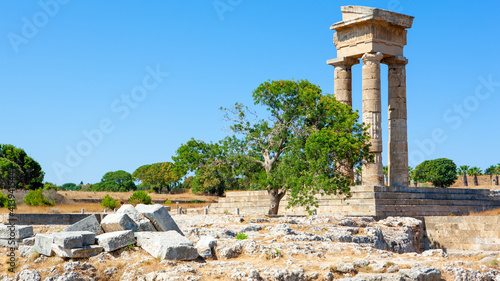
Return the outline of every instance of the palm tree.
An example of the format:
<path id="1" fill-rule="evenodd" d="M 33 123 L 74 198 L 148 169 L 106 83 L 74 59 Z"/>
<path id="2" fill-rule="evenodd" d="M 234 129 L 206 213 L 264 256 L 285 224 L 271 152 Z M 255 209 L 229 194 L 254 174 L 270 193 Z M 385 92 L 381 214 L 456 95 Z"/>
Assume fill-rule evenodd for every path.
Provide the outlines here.
<path id="1" fill-rule="evenodd" d="M 468 172 L 469 175 L 473 176 L 474 180 L 474 185 L 477 186 L 478 186 L 478 182 L 477 177 L 479 174 L 480 176 L 482 172 L 480 168 L 476 167 L 473 167 L 469 169 Z"/>
<path id="2" fill-rule="evenodd" d="M 496 169 L 496 166 L 494 165 L 489 166 L 485 171 L 484 174 L 489 175 L 490 177 L 490 184 L 494 184 L 492 182 L 492 178 L 495 173 Z"/>
<path id="3" fill-rule="evenodd" d="M 388 166 L 383 166 L 384 183 L 384 185 L 386 185 L 387 187 L 388 183 Z"/>
<path id="4" fill-rule="evenodd" d="M 496 177 L 495 185 L 499 185 L 499 177 L 498 177 L 500 173 L 500 163 L 498 164 L 497 165 L 495 169 L 495 173 Z"/>
<path id="5" fill-rule="evenodd" d="M 458 167 L 457 171 L 458 175 L 463 176 L 463 182 L 465 187 L 469 186 L 468 185 L 467 178 L 467 176 L 469 169 L 470 166 L 464 165 L 459 167 Z"/>

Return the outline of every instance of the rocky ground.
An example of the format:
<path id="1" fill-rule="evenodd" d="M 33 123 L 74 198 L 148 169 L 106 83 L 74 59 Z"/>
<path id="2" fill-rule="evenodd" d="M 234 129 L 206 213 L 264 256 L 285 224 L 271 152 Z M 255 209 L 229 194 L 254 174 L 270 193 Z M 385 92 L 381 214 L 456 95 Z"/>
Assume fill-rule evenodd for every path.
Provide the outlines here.
<path id="1" fill-rule="evenodd" d="M 350 218 L 337 216 L 285 217 L 275 218 L 248 216 L 204 215 L 184 214 L 172 216 L 186 236 L 195 244 L 201 239 L 215 239 L 217 245 L 203 255 L 207 256 L 193 261 L 177 261 L 161 260 L 153 257 L 139 247 L 128 247 L 109 253 L 104 252 L 91 258 L 75 260 L 41 256 L 37 254 L 19 258 L 16 274 L 0 273 L 0 280 L 38 280 L 55 281 L 84 280 L 142 280 L 147 281 L 174 280 L 334 280 L 485 280 L 500 281 L 500 253 L 455 253 L 438 250 L 421 251 L 422 223 L 418 220 L 410 218 L 388 218 L 377 222 L 370 218 Z M 66 226 L 34 226 L 35 233 L 49 233 L 61 230 Z M 1 255 L 7 256 L 7 249 L 1 248 Z M 7 269 L 3 262 L 0 268 L 4 273 Z"/>

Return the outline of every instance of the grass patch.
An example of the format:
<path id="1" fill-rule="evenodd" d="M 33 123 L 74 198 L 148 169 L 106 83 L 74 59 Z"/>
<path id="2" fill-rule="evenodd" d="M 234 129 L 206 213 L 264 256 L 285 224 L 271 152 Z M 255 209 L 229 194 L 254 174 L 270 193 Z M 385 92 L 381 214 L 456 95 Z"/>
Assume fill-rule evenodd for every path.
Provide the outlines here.
<path id="1" fill-rule="evenodd" d="M 239 233 L 236 235 L 236 239 L 240 240 L 244 240 L 248 238 L 248 235 L 244 233 Z"/>

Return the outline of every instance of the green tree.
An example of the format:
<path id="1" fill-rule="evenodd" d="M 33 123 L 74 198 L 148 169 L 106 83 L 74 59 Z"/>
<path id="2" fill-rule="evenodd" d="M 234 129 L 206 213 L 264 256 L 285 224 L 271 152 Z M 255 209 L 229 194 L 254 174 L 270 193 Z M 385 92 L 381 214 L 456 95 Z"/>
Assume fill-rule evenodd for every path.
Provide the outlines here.
<path id="1" fill-rule="evenodd" d="M 99 183 L 92 185 L 91 190 L 94 191 L 102 191 L 119 192 L 123 192 L 137 190 L 135 185 L 134 180 L 131 174 L 127 172 L 122 170 L 112 172 L 107 172 L 103 177 Z"/>
<path id="2" fill-rule="evenodd" d="M 142 184 L 154 187 L 160 193 L 165 186 L 170 194 L 171 191 L 171 185 L 175 182 L 179 181 L 183 175 L 172 163 L 168 162 L 161 162 L 148 165 L 144 165 L 136 169 L 132 175 L 135 179 L 141 180 Z"/>
<path id="3" fill-rule="evenodd" d="M 384 183 L 387 187 L 388 183 L 388 166 L 383 166 Z"/>
<path id="4" fill-rule="evenodd" d="M 414 178 L 419 182 L 430 182 L 436 187 L 448 187 L 452 185 L 456 180 L 457 170 L 456 164 L 452 160 L 444 158 L 441 158 L 433 160 L 428 160 L 423 162 L 416 167 L 414 171 Z"/>
<path id="5" fill-rule="evenodd" d="M 416 187 L 417 187 L 417 183 L 418 184 L 414 177 L 414 168 L 410 166 L 408 166 L 408 169 L 409 179 L 411 182 L 412 180 L 415 186 Z"/>
<path id="6" fill-rule="evenodd" d="M 500 163 L 498 164 L 497 165 L 495 169 L 495 185 L 499 185 L 499 181 L 500 167 Z"/>
<path id="7" fill-rule="evenodd" d="M 457 171 L 458 175 L 462 176 L 463 183 L 465 187 L 469 187 L 468 186 L 467 176 L 469 172 L 470 166 L 466 165 L 461 165 L 463 166 L 458 167 Z"/>
<path id="8" fill-rule="evenodd" d="M 206 143 L 202 141 L 192 139 L 185 144 L 182 144 L 177 150 L 175 156 L 172 157 L 177 168 L 182 174 L 195 173 L 195 176 L 189 179 L 187 186 L 195 193 L 204 193 L 213 195 L 222 196 L 225 190 L 237 188 L 238 182 L 235 170 L 234 163 L 231 161 L 230 144 L 227 139 L 218 143 Z"/>
<path id="9" fill-rule="evenodd" d="M 23 172 L 21 168 L 17 164 L 12 161 L 5 158 L 0 158 L 0 187 L 9 189 L 10 188 L 18 188 L 23 184 L 21 183 L 23 176 Z"/>
<path id="10" fill-rule="evenodd" d="M 310 206 L 318 207 L 318 202 L 314 194 L 349 194 L 351 181 L 350 175 L 344 172 L 366 160 L 371 160 L 366 129 L 362 124 L 358 123 L 359 115 L 348 106 L 336 101 L 332 95 L 324 95 L 319 87 L 305 80 L 297 81 L 266 81 L 253 92 L 254 103 L 265 107 L 269 114 L 268 118 L 250 120 L 257 115 L 241 104 L 237 104 L 233 109 L 226 109 L 226 120 L 233 122 L 230 128 L 236 135 L 225 139 L 232 146 L 232 154 L 229 159 L 236 162 L 240 171 L 253 171 L 247 175 L 262 188 L 267 190 L 270 198 L 269 215 L 277 215 L 280 201 L 289 191 L 289 206 L 300 205 L 310 211 Z"/>
<path id="11" fill-rule="evenodd" d="M 40 165 L 32 158 L 28 156 L 24 150 L 8 144 L 0 144 L 0 158 L 4 158 L 9 160 L 15 163 L 21 168 L 22 172 L 18 186 L 28 189 L 37 189 L 43 187 L 44 172 L 42 170 Z"/>
<path id="12" fill-rule="evenodd" d="M 476 167 L 471 167 L 468 172 L 469 175 L 473 176 L 474 185 L 477 186 L 478 186 L 478 181 L 477 177 L 479 174 L 480 176 L 482 172 L 480 168 Z"/>
<path id="13" fill-rule="evenodd" d="M 36 190 L 31 190 L 27 193 L 23 199 L 24 203 L 30 206 L 52 206 L 56 205 L 54 200 L 50 200 L 45 197 L 43 193 L 43 190 L 41 188 Z"/>

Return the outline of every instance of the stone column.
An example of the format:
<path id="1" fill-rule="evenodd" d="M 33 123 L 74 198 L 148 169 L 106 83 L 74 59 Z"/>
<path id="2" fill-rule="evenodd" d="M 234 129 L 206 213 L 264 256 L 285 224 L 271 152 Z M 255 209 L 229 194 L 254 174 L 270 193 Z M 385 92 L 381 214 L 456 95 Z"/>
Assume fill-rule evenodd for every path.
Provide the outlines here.
<path id="1" fill-rule="evenodd" d="M 396 186 L 400 187 L 409 185 L 408 165 L 407 123 L 406 87 L 406 72 L 405 67 L 407 63 L 407 59 L 401 56 L 397 56 L 382 60 L 389 67 L 388 75 L 388 108 L 389 130 L 388 155 L 388 172 L 389 186 Z"/>
<path id="2" fill-rule="evenodd" d="M 359 60 L 357 59 L 346 57 L 334 59 L 327 61 L 327 63 L 335 67 L 334 80 L 334 95 L 337 101 L 339 101 L 352 107 L 352 80 L 351 67 L 354 65 L 359 63 Z"/>
<path id="3" fill-rule="evenodd" d="M 362 68 L 362 100 L 363 122 L 369 127 L 368 132 L 371 138 L 370 141 L 370 152 L 374 154 L 374 163 L 363 163 L 362 176 L 363 185 L 370 186 L 383 186 L 384 182 L 383 180 L 382 147 L 381 114 L 381 90 L 380 67 L 380 63 L 383 57 L 382 53 L 378 52 L 376 53 L 365 53 L 362 58 L 364 64 Z"/>
<path id="4" fill-rule="evenodd" d="M 327 64 L 334 66 L 335 70 L 334 75 L 334 95 L 337 101 L 343 103 L 352 107 L 352 78 L 351 67 L 354 65 L 359 63 L 359 60 L 357 59 L 346 57 L 334 59 L 327 61 Z M 354 172 L 352 164 L 346 163 L 341 163 L 341 172 L 349 176 L 351 180 L 351 184 L 354 184 Z"/>

